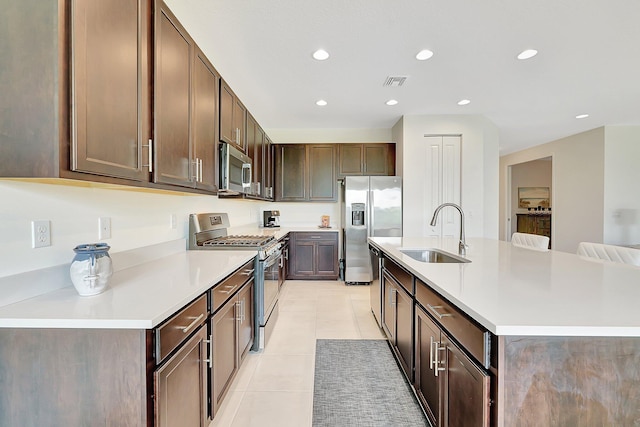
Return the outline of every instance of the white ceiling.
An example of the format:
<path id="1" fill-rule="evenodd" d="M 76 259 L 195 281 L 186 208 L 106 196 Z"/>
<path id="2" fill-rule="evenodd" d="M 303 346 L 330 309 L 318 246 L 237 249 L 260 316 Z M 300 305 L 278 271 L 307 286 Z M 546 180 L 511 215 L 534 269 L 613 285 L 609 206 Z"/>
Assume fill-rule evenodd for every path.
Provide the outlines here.
<path id="1" fill-rule="evenodd" d="M 402 115 L 443 114 L 482 114 L 500 128 L 500 153 L 504 154 L 604 125 L 640 124 L 640 0 L 166 0 L 168 5 L 264 129 L 315 128 L 391 128 Z M 387 76 L 410 76 L 402 87 L 382 87 Z M 530 60 L 518 61 L 515 55 L 527 48 L 537 49 L 540 53 Z M 312 52 L 318 48 L 325 48 L 332 56 L 322 63 L 311 58 Z M 415 54 L 426 47 L 436 54 L 428 61 L 416 61 Z M 329 105 L 319 108 L 314 101 L 325 98 Z M 473 102 L 461 107 L 456 102 L 466 97 Z M 384 105 L 392 97 L 400 102 L 395 106 Z M 589 113 L 589 118 L 578 120 L 574 116 Z"/>

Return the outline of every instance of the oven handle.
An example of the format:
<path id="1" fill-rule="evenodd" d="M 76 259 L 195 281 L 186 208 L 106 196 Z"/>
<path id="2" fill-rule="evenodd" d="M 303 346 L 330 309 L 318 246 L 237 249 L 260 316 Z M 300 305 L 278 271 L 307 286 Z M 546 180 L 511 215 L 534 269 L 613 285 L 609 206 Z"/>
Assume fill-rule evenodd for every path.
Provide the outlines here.
<path id="1" fill-rule="evenodd" d="M 272 254 L 263 261 L 264 265 L 264 269 L 270 267 L 276 263 L 279 259 L 281 255 L 281 251 L 277 251 Z"/>

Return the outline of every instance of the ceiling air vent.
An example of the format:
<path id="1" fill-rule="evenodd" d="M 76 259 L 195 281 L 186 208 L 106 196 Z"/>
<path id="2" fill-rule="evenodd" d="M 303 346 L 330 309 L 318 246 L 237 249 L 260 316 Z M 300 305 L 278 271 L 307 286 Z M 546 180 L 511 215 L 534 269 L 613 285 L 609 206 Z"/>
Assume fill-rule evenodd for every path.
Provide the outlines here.
<path id="1" fill-rule="evenodd" d="M 409 76 L 388 76 L 385 80 L 383 84 L 383 86 L 385 86 L 398 87 L 403 85 L 408 77 Z"/>

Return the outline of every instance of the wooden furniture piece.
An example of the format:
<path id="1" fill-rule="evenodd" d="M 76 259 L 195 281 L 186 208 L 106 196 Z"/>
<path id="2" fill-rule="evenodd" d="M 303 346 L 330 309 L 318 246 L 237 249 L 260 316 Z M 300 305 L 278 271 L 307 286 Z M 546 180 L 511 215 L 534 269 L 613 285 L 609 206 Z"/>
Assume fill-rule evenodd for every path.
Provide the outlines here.
<path id="1" fill-rule="evenodd" d="M 542 214 L 529 213 L 525 214 L 516 214 L 517 218 L 517 232 L 523 233 L 540 235 L 545 236 L 551 239 L 551 223 L 552 219 L 551 214 Z"/>
<path id="2" fill-rule="evenodd" d="M 298 280 L 336 280 L 339 274 L 338 263 L 338 232 L 290 232 L 289 251 L 290 260 L 287 279 Z"/>
<path id="3" fill-rule="evenodd" d="M 386 175 L 391 176 L 395 174 L 395 144 L 389 143 L 377 143 L 373 144 L 338 144 L 338 168 L 337 177 L 342 178 L 353 175 Z"/>
<path id="4" fill-rule="evenodd" d="M 276 172 L 275 201 L 320 202 L 332 202 L 337 201 L 336 160 L 336 144 L 287 144 L 276 146 Z"/>

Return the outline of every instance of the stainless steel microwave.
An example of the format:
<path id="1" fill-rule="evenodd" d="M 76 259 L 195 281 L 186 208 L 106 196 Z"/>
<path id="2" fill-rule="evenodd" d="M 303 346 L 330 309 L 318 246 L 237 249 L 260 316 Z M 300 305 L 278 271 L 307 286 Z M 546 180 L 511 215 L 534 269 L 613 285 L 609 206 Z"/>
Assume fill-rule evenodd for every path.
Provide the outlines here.
<path id="1" fill-rule="evenodd" d="M 219 192 L 226 194 L 233 194 L 250 193 L 251 189 L 252 171 L 252 159 L 236 148 L 226 143 L 220 143 L 220 187 Z"/>

